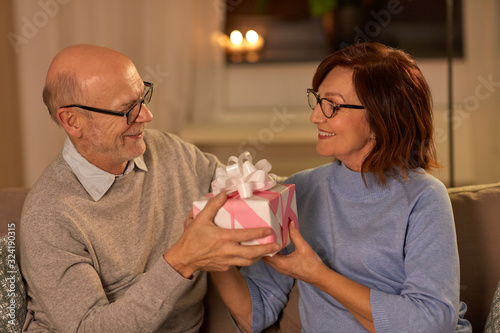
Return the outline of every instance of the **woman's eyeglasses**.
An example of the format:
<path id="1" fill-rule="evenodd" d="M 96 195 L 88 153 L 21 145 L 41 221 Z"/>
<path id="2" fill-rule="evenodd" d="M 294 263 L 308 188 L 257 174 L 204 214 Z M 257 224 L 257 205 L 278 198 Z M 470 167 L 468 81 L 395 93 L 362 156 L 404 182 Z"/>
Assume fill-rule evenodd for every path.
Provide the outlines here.
<path id="1" fill-rule="evenodd" d="M 331 118 L 337 113 L 340 108 L 363 109 L 365 108 L 360 105 L 341 104 L 337 104 L 325 98 L 319 98 L 318 94 L 312 89 L 307 89 L 307 97 L 309 106 L 313 110 L 319 103 L 323 115 L 327 118 Z"/>

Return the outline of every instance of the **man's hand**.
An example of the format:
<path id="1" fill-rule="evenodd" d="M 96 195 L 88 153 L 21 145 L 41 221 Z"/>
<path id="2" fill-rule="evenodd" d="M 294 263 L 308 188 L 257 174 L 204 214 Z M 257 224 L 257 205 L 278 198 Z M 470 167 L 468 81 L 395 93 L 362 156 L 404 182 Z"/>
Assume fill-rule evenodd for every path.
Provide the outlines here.
<path id="1" fill-rule="evenodd" d="M 264 255 L 278 251 L 280 247 L 277 243 L 258 245 L 241 245 L 240 242 L 248 241 L 270 235 L 273 232 L 271 228 L 238 229 L 232 230 L 218 227 L 212 222 L 219 208 L 226 202 L 226 193 L 222 193 L 210 199 L 204 209 L 193 219 L 192 210 L 187 216 L 184 233 L 177 243 L 172 246 L 164 255 L 165 260 L 178 272 L 188 279 L 196 270 L 211 271 L 224 271 L 233 266 L 248 266 L 260 259 Z"/>

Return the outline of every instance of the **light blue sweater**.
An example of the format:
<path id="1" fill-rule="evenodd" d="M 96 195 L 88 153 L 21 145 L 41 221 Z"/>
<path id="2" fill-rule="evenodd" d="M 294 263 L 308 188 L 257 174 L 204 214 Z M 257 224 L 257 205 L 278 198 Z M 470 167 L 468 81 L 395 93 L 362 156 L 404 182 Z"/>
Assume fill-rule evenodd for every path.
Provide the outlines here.
<path id="1" fill-rule="evenodd" d="M 422 170 L 412 172 L 408 181 L 389 178 L 385 187 L 377 185 L 372 174 L 365 174 L 367 186 L 363 182 L 361 174 L 351 171 L 343 165 L 334 163 L 314 169 L 303 171 L 289 178 L 286 183 L 296 183 L 299 224 L 300 232 L 329 268 L 370 288 L 370 300 L 376 332 L 471 332 L 467 320 L 457 324 L 459 308 L 459 263 L 452 209 L 445 187 L 442 183 Z M 253 326 L 256 333 L 276 321 L 278 314 L 287 301 L 287 295 L 293 284 L 293 279 L 279 274 L 269 266 L 259 262 L 249 268 L 241 269 L 247 278 L 253 304 Z M 331 296 L 306 283 L 299 281 L 300 298 L 299 304 L 303 332 L 367 332 L 355 318 Z M 294 248 L 287 248 L 284 253 L 291 252 Z"/>

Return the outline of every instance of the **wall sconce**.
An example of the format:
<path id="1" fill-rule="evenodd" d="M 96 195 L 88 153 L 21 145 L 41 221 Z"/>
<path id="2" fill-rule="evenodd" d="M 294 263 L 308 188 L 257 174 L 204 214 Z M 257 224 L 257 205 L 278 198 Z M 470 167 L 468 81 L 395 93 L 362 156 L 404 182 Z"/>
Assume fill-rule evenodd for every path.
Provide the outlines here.
<path id="1" fill-rule="evenodd" d="M 225 35 L 225 39 L 224 44 L 225 49 L 232 62 L 241 62 L 245 60 L 252 63 L 259 61 L 259 53 L 263 47 L 264 43 L 263 37 L 253 30 L 248 30 L 243 38 L 241 31 L 235 30 L 231 32 L 230 36 Z"/>

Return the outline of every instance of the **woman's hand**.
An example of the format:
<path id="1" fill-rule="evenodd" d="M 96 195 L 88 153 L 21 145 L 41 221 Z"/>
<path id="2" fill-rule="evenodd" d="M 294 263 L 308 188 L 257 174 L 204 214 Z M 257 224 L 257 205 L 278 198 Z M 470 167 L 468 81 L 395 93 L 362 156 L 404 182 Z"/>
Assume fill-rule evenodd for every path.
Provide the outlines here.
<path id="1" fill-rule="evenodd" d="M 295 251 L 289 255 L 285 255 L 278 253 L 272 257 L 264 257 L 262 260 L 273 267 L 281 274 L 285 275 L 313 284 L 317 281 L 318 274 L 321 270 L 326 268 L 321 259 L 305 240 L 300 233 L 294 221 L 291 221 L 289 227 L 290 237 L 295 246 Z"/>
<path id="2" fill-rule="evenodd" d="M 262 260 L 273 267 L 281 274 L 287 275 L 312 285 L 333 297 L 340 303 L 370 332 L 375 332 L 374 328 L 370 302 L 370 289 L 337 273 L 324 264 L 321 259 L 303 238 L 295 224 L 290 222 L 290 235 L 295 247 L 295 251 L 286 256 L 279 253 L 272 257 L 264 257 Z"/>

